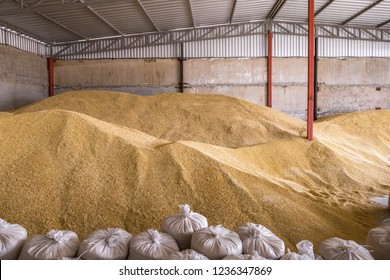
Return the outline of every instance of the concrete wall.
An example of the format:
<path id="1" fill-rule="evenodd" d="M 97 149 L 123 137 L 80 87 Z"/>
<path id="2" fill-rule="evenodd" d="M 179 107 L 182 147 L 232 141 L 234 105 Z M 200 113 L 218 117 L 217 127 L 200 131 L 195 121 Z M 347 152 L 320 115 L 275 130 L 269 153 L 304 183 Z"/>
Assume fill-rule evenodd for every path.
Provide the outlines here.
<path id="1" fill-rule="evenodd" d="M 0 43 L 0 111 L 3 111 L 16 108 L 42 99 L 47 97 L 47 86 L 48 82 L 47 63 L 46 58 L 26 52 L 17 49 L 9 46 L 1 45 Z"/>
<path id="2" fill-rule="evenodd" d="M 100 89 L 121 91 L 147 95 L 162 92 L 178 92 L 179 74 L 179 60 L 171 59 L 145 60 L 141 59 L 122 59 L 124 60 L 59 61 L 55 63 L 55 81 L 57 93 L 73 89 Z M 319 59 L 318 115 L 323 116 L 336 113 L 375 108 L 390 109 L 390 59 L 351 58 L 347 59 Z M 226 59 L 192 59 L 184 61 L 184 80 L 186 84 L 185 93 L 210 93 L 223 94 L 240 98 L 262 105 L 266 104 L 267 68 L 266 58 L 250 58 L 244 59 L 228 58 Z M 307 95 L 307 58 L 273 58 L 273 107 L 303 119 L 306 117 Z"/>

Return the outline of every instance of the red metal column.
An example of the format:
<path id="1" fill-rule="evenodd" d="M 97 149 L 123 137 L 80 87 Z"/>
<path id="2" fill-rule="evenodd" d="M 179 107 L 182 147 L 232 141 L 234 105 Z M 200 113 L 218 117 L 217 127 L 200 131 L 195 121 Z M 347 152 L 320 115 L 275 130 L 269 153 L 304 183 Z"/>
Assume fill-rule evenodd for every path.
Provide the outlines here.
<path id="1" fill-rule="evenodd" d="M 47 58 L 48 73 L 49 83 L 49 97 L 54 96 L 54 72 L 53 63 L 53 59 L 54 58 L 51 57 Z"/>
<path id="2" fill-rule="evenodd" d="M 307 115 L 307 138 L 310 142 L 313 138 L 313 130 L 314 108 L 314 40 L 315 36 L 314 15 L 314 0 L 308 0 L 308 92 Z"/>
<path id="3" fill-rule="evenodd" d="M 267 105 L 268 107 L 272 107 L 272 47 L 273 49 L 272 42 L 272 34 L 270 30 L 268 32 L 268 42 L 267 65 Z"/>

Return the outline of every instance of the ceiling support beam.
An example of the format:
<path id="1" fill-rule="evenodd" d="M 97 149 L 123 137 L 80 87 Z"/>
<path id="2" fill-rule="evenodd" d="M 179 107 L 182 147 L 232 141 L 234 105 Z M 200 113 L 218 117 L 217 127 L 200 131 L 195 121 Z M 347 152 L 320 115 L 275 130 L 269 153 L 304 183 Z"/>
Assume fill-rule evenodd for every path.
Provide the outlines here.
<path id="1" fill-rule="evenodd" d="M 232 23 L 234 18 L 235 13 L 238 1 L 239 0 L 234 0 L 233 6 L 230 17 L 229 22 L 230 23 Z"/>
<path id="2" fill-rule="evenodd" d="M 377 1 L 373 3 L 357 13 L 352 16 L 340 24 L 343 25 L 344 25 L 356 18 L 364 13 L 368 11 L 374 7 L 384 1 L 382 0 L 377 0 Z"/>
<path id="3" fill-rule="evenodd" d="M 389 24 L 390 23 L 390 19 L 386 21 L 381 23 L 375 27 L 379 28 L 382 27 L 385 25 Z"/>
<path id="4" fill-rule="evenodd" d="M 38 12 L 36 12 L 36 14 L 41 16 L 42 17 L 55 24 L 72 33 L 84 39 L 88 39 L 87 37 L 72 29 L 55 20 L 48 16 L 42 13 Z"/>
<path id="5" fill-rule="evenodd" d="M 196 23 L 193 11 L 192 5 L 192 1 L 190 0 L 188 0 L 189 8 L 190 8 L 190 12 L 192 20 L 192 24 L 193 22 L 192 26 L 195 27 L 197 26 L 197 23 Z"/>
<path id="6" fill-rule="evenodd" d="M 137 2 L 140 6 L 145 14 L 156 30 L 156 31 L 160 31 L 160 30 L 151 17 L 143 5 L 141 1 L 142 0 L 137 0 Z"/>
<path id="7" fill-rule="evenodd" d="M 316 12 L 315 13 L 315 17 L 317 16 L 323 11 L 336 0 L 330 0 L 325 4 Z"/>
<path id="8" fill-rule="evenodd" d="M 281 9 L 287 1 L 288 0 L 277 0 L 277 2 L 276 2 L 267 16 L 267 20 L 273 20 L 277 15 Z"/>
<path id="9" fill-rule="evenodd" d="M 123 36 L 124 36 L 124 33 L 123 33 L 114 26 L 102 16 L 95 10 L 90 6 L 87 6 L 88 11 L 89 10 L 101 20 L 112 29 L 117 33 Z"/>

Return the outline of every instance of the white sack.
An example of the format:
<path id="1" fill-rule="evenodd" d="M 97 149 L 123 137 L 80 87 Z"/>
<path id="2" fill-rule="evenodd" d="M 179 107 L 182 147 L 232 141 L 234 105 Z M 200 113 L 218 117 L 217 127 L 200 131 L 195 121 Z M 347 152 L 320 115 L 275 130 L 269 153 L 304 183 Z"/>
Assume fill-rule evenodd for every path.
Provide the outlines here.
<path id="1" fill-rule="evenodd" d="M 51 230 L 45 235 L 35 235 L 28 239 L 25 244 L 20 254 L 19 259 L 22 260 L 50 260 L 64 258 L 72 258 L 76 256 L 78 248 L 79 248 L 80 242 L 76 233 L 72 231 L 60 230 Z"/>
<path id="2" fill-rule="evenodd" d="M 257 251 L 255 251 L 251 254 L 247 254 L 235 255 L 227 255 L 227 256 L 222 259 L 224 260 L 265 260 L 267 259 L 259 255 Z"/>
<path id="3" fill-rule="evenodd" d="M 297 250 L 298 248 L 298 253 L 292 252 L 288 249 L 288 253 L 283 256 L 282 256 L 281 260 L 314 260 L 317 258 L 314 254 L 313 248 L 313 244 L 309 241 L 307 240 L 303 240 L 296 244 Z"/>
<path id="4" fill-rule="evenodd" d="M 236 233 L 225 228 L 220 225 L 216 226 L 212 226 L 198 230 L 193 234 L 191 242 L 191 249 L 192 249 L 204 255 L 210 259 L 214 260 L 218 259 L 222 259 L 226 256 L 232 254 L 242 254 L 242 243 L 237 233 Z"/>
<path id="5" fill-rule="evenodd" d="M 129 259 L 134 260 L 161 260 L 173 253 L 179 252 L 179 248 L 174 238 L 170 235 L 166 233 L 162 233 L 156 230 L 149 229 L 136 236 L 131 240 L 130 245 Z"/>
<path id="6" fill-rule="evenodd" d="M 243 243 L 243 250 L 244 254 L 250 254 L 255 251 L 256 251 L 262 256 L 268 259 L 277 259 L 284 255 L 285 251 L 285 246 L 284 242 L 268 229 L 260 224 L 254 224 L 248 222 L 239 227 L 237 231 Z"/>
<path id="7" fill-rule="evenodd" d="M 319 248 L 319 253 L 323 259 L 328 260 L 373 260 L 372 256 L 367 249 L 361 246 L 355 242 L 351 240 L 344 240 L 340 238 L 335 237 L 322 241 Z"/>
<path id="8" fill-rule="evenodd" d="M 91 233 L 82 242 L 79 249 L 78 253 L 78 257 L 85 260 L 125 260 L 128 255 L 129 245 L 132 235 L 126 231 L 122 229 L 118 228 L 108 228 L 106 229 L 98 230 Z"/>
<path id="9" fill-rule="evenodd" d="M 366 240 L 366 244 L 370 246 L 373 250 L 372 254 L 375 259 L 380 260 L 390 260 L 390 225 L 388 222 L 387 225 L 371 229 L 368 233 Z"/>
<path id="10" fill-rule="evenodd" d="M 182 251 L 173 253 L 166 257 L 165 256 L 165 260 L 208 260 L 208 258 L 201 254 L 191 249 L 187 249 Z"/>
<path id="11" fill-rule="evenodd" d="M 27 238 L 27 233 L 26 229 L 21 226 L 17 224 L 11 224 L 0 218 L 0 260 L 14 260 L 18 259 L 19 254 Z"/>
<path id="12" fill-rule="evenodd" d="M 186 249 L 190 248 L 192 234 L 197 230 L 208 226 L 207 220 L 204 216 L 194 212 L 190 210 L 190 206 L 186 204 L 182 205 L 179 205 L 181 214 L 173 216 L 167 217 L 163 222 L 161 231 L 169 234 L 174 237 L 180 249 Z"/>

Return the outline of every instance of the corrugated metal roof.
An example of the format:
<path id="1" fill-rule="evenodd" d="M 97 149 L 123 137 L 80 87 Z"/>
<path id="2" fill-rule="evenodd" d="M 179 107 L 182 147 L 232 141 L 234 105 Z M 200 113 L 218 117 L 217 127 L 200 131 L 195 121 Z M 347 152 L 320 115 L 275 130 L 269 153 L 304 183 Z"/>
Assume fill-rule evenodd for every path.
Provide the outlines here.
<path id="1" fill-rule="evenodd" d="M 272 10 L 272 20 L 305 22 L 307 18 L 307 0 L 164 0 L 41 0 L 24 0 L 23 7 L 18 0 L 0 0 L 0 24 L 24 32 L 48 43 L 72 41 L 85 38 L 89 39 L 159 31 L 164 32 L 170 30 L 218 25 L 223 24 L 266 20 Z M 357 25 L 375 27 L 390 28 L 390 0 L 315 0 L 316 23 Z"/>

